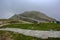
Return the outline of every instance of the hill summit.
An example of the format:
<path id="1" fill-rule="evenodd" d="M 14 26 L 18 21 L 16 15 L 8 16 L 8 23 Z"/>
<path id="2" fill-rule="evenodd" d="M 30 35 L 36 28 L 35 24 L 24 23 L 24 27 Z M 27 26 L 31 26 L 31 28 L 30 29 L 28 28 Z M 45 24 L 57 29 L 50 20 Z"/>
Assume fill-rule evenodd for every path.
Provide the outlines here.
<path id="1" fill-rule="evenodd" d="M 52 18 L 41 12 L 35 11 L 26 11 L 26 12 L 19 14 L 14 15 L 9 19 L 15 19 L 27 21 L 31 22 L 35 21 L 42 22 L 46 22 L 55 21 L 57 19 Z"/>

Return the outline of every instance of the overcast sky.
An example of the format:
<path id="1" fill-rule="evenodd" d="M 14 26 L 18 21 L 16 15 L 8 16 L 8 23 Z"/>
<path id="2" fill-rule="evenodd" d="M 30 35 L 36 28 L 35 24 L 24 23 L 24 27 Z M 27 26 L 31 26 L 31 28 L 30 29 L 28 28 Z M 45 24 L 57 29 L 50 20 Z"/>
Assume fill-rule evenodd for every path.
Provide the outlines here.
<path id="1" fill-rule="evenodd" d="M 58 20 L 60 20 L 60 0 L 0 0 L 0 18 L 8 18 L 15 14 L 21 13 L 25 11 L 40 11 L 51 17 L 56 18 Z"/>

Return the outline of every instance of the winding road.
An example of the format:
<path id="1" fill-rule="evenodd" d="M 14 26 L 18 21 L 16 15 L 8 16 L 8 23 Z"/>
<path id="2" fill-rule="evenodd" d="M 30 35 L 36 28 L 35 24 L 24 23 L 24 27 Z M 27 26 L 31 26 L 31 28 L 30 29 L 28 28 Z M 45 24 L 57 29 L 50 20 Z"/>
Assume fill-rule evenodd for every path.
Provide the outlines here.
<path id="1" fill-rule="evenodd" d="M 46 31 L 34 30 L 30 30 L 17 28 L 1 28 L 0 30 L 4 30 L 8 31 L 17 32 L 24 35 L 29 36 L 37 37 L 38 38 L 47 39 L 48 37 L 59 38 L 60 38 L 60 31 Z"/>

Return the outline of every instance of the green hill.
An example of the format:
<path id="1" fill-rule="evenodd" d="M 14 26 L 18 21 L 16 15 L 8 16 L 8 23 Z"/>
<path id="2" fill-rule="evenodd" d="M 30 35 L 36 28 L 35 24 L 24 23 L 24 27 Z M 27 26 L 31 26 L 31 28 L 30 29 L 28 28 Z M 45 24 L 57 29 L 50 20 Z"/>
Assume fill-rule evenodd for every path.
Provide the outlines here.
<path id="1" fill-rule="evenodd" d="M 41 12 L 35 11 L 28 11 L 20 14 L 14 15 L 9 19 L 13 19 L 17 20 L 17 19 L 19 20 L 30 21 L 28 22 L 33 21 L 39 21 L 37 22 L 42 21 L 56 21 L 56 19 L 54 19 Z"/>

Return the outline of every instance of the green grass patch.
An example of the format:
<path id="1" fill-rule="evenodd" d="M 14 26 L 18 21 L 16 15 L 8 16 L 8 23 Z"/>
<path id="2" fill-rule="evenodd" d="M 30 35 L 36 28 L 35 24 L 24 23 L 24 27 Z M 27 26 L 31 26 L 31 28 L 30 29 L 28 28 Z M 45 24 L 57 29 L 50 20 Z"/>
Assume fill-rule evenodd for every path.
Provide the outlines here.
<path id="1" fill-rule="evenodd" d="M 12 28 L 18 28 L 25 29 L 38 30 L 52 30 L 50 29 L 60 31 L 60 24 L 52 23 L 41 23 L 39 24 L 11 24 L 2 26 L 2 28 L 7 28 L 5 27 Z"/>

